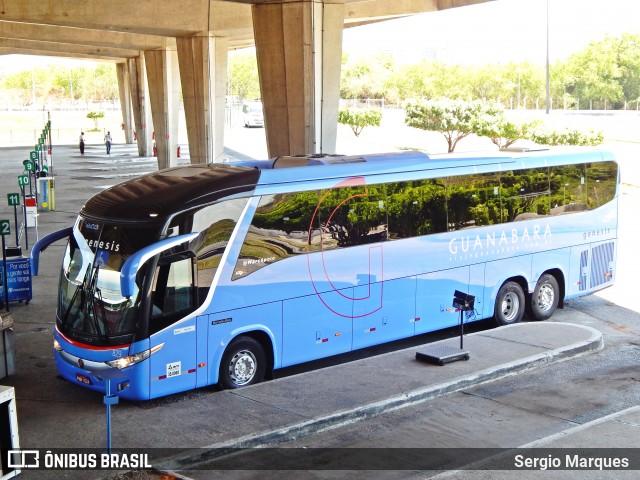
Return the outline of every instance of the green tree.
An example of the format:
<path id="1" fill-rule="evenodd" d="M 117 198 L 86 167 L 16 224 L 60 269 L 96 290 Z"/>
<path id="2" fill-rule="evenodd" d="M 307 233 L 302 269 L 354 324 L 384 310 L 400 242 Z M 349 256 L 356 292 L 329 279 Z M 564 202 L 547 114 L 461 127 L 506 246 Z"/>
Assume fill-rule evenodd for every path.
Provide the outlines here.
<path id="1" fill-rule="evenodd" d="M 238 53 L 229 56 L 228 73 L 228 90 L 230 94 L 240 99 L 257 99 L 261 98 L 256 53 Z"/>
<path id="2" fill-rule="evenodd" d="M 617 41 L 607 36 L 604 40 L 591 42 L 587 48 L 570 56 L 567 60 L 565 67 L 568 82 L 565 86 L 565 92 L 570 94 L 573 98 L 589 100 L 593 99 L 606 101 L 612 103 L 623 100 L 623 90 L 620 81 L 621 72 L 618 64 Z"/>
<path id="3" fill-rule="evenodd" d="M 38 101 L 42 102 L 46 101 L 46 97 L 48 93 L 50 84 L 48 71 L 40 68 L 33 68 L 29 70 L 25 70 L 9 76 L 3 81 L 3 88 L 14 91 L 15 95 L 20 99 L 22 105 L 30 105 Z"/>
<path id="4" fill-rule="evenodd" d="M 530 139 L 536 143 L 544 145 L 555 146 L 594 146 L 602 144 L 604 140 L 603 132 L 597 132 L 591 131 L 585 132 L 575 129 L 567 129 L 560 131 L 537 130 L 531 133 Z"/>
<path id="5" fill-rule="evenodd" d="M 520 139 L 529 139 L 532 134 L 539 125 L 540 121 L 510 121 L 505 115 L 504 109 L 498 104 L 487 104 L 483 110 L 482 114 L 478 116 L 474 124 L 474 133 L 480 136 L 486 136 L 499 148 L 507 148 Z"/>
<path id="6" fill-rule="evenodd" d="M 342 98 L 353 99 L 357 99 L 374 98 L 378 99 L 385 98 L 387 90 L 389 87 L 389 80 L 394 69 L 394 65 L 390 56 L 386 54 L 381 54 L 372 58 L 362 58 L 355 60 L 351 60 L 347 58 L 342 70 L 340 91 Z"/>
<path id="7" fill-rule="evenodd" d="M 421 100 L 408 103 L 405 108 L 405 123 L 409 126 L 423 130 L 434 131 L 442 133 L 447 141 L 449 153 L 453 152 L 459 141 L 476 131 L 478 118 L 483 115 L 490 115 L 495 106 L 476 101 L 470 102 L 447 100 Z"/>
<path id="8" fill-rule="evenodd" d="M 382 118 L 382 113 L 378 110 L 362 110 L 340 109 L 338 116 L 338 122 L 341 124 L 349 125 L 357 138 L 366 126 L 380 126 Z"/>
<path id="9" fill-rule="evenodd" d="M 90 111 L 92 112 L 88 112 L 86 116 L 94 121 L 96 131 L 97 129 L 98 131 L 98 123 L 100 118 L 104 118 L 105 114 L 103 111 Z"/>

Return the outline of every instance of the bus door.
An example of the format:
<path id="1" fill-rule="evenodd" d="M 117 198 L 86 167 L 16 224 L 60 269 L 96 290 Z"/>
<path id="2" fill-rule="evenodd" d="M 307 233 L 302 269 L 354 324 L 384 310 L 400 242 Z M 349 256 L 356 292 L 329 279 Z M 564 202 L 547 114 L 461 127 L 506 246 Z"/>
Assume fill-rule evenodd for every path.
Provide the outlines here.
<path id="1" fill-rule="evenodd" d="M 195 264 L 192 251 L 161 258 L 156 268 L 151 289 L 151 308 L 149 324 L 149 330 L 152 348 L 163 345 L 158 351 L 150 357 L 150 390 L 151 398 L 194 388 L 199 385 L 206 385 L 206 371 L 198 372 L 198 363 L 207 364 L 206 354 L 207 322 L 206 317 L 192 317 L 185 319 L 197 306 L 197 291 L 194 280 Z"/>

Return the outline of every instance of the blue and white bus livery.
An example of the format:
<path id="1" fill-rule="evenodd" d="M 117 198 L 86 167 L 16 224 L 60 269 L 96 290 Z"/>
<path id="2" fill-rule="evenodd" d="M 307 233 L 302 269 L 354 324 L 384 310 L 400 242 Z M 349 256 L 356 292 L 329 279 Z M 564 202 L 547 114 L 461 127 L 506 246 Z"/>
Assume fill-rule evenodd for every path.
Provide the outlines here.
<path id="1" fill-rule="evenodd" d="M 73 228 L 45 237 L 33 247 L 32 258 L 35 272 L 39 253 L 49 242 L 68 237 L 61 271 L 54 341 L 56 366 L 63 377 L 73 383 L 104 392 L 99 371 L 118 367 L 124 379 L 118 386 L 122 398 L 144 400 L 214 384 L 233 389 L 264 380 L 275 369 L 456 325 L 459 316 L 449 307 L 455 289 L 475 296 L 475 320 L 493 317 L 499 325 L 519 322 L 525 313 L 537 320 L 549 318 L 564 301 L 612 285 L 615 275 L 619 175 L 616 161 L 609 152 L 576 150 L 492 153 L 486 156 L 429 156 L 416 152 L 353 156 L 282 157 L 271 161 L 176 167 L 124 182 L 92 197 L 83 207 Z"/>

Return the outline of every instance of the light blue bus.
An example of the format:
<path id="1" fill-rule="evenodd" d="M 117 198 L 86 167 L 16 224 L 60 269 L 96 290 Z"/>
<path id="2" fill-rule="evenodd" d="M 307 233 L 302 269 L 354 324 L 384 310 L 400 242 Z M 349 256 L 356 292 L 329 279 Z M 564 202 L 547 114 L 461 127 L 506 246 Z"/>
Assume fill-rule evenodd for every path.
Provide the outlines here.
<path id="1" fill-rule="evenodd" d="M 235 389 L 267 379 L 276 369 L 456 325 L 459 318 L 451 306 L 455 289 L 475 296 L 475 320 L 493 317 L 499 325 L 518 323 L 524 315 L 540 321 L 550 317 L 564 301 L 613 285 L 615 274 L 619 171 L 613 156 L 609 152 L 574 149 L 463 155 L 430 156 L 417 152 L 351 156 L 280 157 L 275 160 L 179 167 L 163 170 L 121 183 L 92 197 L 82 208 L 74 226 L 41 239 L 32 250 L 32 268 L 37 275 L 39 252 L 51 242 L 69 237 L 61 268 L 54 346 L 56 366 L 65 380 L 103 392 L 108 371 L 118 373 L 117 390 L 123 398 L 144 400 L 214 384 Z"/>

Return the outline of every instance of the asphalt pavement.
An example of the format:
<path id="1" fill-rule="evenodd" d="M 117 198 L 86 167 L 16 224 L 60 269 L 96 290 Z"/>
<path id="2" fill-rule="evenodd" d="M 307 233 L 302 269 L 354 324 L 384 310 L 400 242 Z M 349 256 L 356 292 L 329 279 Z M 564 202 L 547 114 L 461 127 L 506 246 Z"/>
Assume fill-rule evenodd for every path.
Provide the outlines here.
<path id="1" fill-rule="evenodd" d="M 437 346 L 459 349 L 458 337 L 401 349 L 332 366 L 317 369 L 233 391 L 223 391 L 210 387 L 146 402 L 122 402 L 112 408 L 111 435 L 113 447 L 151 452 L 155 469 L 171 472 L 189 470 L 212 460 L 227 449 L 276 446 L 281 443 L 419 403 L 476 385 L 534 369 L 544 369 L 553 364 L 605 349 L 602 332 L 590 327 L 560 322 L 528 322 L 515 325 L 475 332 L 466 336 L 464 346 L 471 358 L 441 366 L 416 360 L 416 352 L 430 352 Z M 107 440 L 105 407 L 102 395 L 68 383 L 57 376 L 53 360 L 52 339 L 55 318 L 57 282 L 63 247 L 59 242 L 46 250 L 41 259 L 39 276 L 33 278 L 33 299 L 28 303 L 10 303 L 16 341 L 16 373 L 1 380 L 1 384 L 15 388 L 20 444 L 22 449 L 105 449 Z M 55 147 L 52 163 L 56 189 L 56 210 L 41 212 L 38 218 L 38 237 L 73 224 L 76 214 L 86 199 L 109 185 L 155 169 L 154 158 L 138 158 L 132 145 L 115 145 L 109 157 L 100 146 L 89 146 L 82 157 L 75 147 Z M 539 445 L 558 447 L 578 445 L 598 447 L 610 446 L 593 439 L 620 432 L 640 445 L 640 413 L 632 410 L 547 440 Z M 28 154 L 28 147 L 0 148 L 0 190 L 3 196 L 17 190 L 17 176 L 22 173 L 22 161 Z M 23 470 L 19 478 L 105 478 L 115 471 Z M 13 210 L 3 205 L 0 209 L 0 218 L 13 218 Z M 140 471 L 130 478 L 161 476 L 150 471 Z M 35 231 L 30 228 L 30 242 L 35 241 Z M 598 436 L 589 435 L 589 429 L 596 429 Z M 229 158 L 236 152 L 227 151 Z"/>

